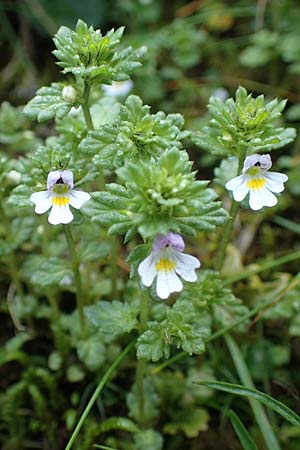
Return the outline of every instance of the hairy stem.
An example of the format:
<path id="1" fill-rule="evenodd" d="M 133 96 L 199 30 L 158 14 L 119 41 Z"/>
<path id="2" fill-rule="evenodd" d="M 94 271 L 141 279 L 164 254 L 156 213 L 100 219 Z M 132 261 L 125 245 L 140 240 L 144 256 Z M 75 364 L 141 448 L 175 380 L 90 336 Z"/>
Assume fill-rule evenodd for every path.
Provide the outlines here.
<path id="1" fill-rule="evenodd" d="M 67 240 L 71 258 L 71 262 L 73 271 L 76 290 L 76 298 L 80 321 L 81 331 L 82 338 L 84 338 L 86 334 L 86 328 L 84 312 L 84 298 L 83 294 L 81 277 L 79 268 L 80 264 L 77 254 L 72 234 L 71 229 L 69 225 L 64 225 L 65 234 Z"/>
<path id="2" fill-rule="evenodd" d="M 94 130 L 94 127 L 90 111 L 89 107 L 89 103 L 90 87 L 86 82 L 85 85 L 83 95 L 83 100 L 82 107 L 84 116 L 88 130 Z"/>
<path id="3" fill-rule="evenodd" d="M 215 261 L 215 266 L 216 270 L 221 271 L 224 262 L 226 251 L 227 246 L 231 237 L 234 225 L 239 209 L 239 202 L 232 200 L 231 208 L 229 213 L 230 217 L 225 226 L 224 230 L 218 250 Z M 239 161 L 237 174 L 238 173 L 239 175 L 242 169 L 246 152 L 244 149 L 239 151 Z"/>
<path id="4" fill-rule="evenodd" d="M 136 388 L 139 418 L 138 422 L 140 427 L 144 428 L 146 424 L 145 409 L 145 403 L 144 382 L 146 374 L 146 369 L 147 365 L 145 360 L 138 360 L 137 364 L 136 377 Z M 140 335 L 144 332 L 147 326 L 148 318 L 148 297 L 146 293 L 142 292 L 141 296 L 140 305 Z"/>

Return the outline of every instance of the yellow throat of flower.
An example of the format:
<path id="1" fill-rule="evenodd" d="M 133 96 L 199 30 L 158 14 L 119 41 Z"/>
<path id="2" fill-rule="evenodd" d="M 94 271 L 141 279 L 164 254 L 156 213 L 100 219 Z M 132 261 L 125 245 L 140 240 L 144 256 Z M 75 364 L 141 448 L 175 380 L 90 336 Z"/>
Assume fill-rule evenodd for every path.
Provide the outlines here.
<path id="1" fill-rule="evenodd" d="M 70 200 L 68 195 L 65 195 L 68 193 L 69 189 L 68 185 L 64 184 L 55 184 L 52 189 L 52 191 L 54 194 L 52 198 L 52 205 L 63 207 L 69 204 Z"/>
<path id="2" fill-rule="evenodd" d="M 247 185 L 250 190 L 258 190 L 262 188 L 263 188 L 266 183 L 266 179 L 264 178 L 252 178 L 247 181 Z"/>
<path id="3" fill-rule="evenodd" d="M 167 258 L 161 258 L 156 262 L 155 266 L 157 271 L 163 271 L 165 272 L 170 271 L 174 269 L 176 265 L 175 262 Z"/>

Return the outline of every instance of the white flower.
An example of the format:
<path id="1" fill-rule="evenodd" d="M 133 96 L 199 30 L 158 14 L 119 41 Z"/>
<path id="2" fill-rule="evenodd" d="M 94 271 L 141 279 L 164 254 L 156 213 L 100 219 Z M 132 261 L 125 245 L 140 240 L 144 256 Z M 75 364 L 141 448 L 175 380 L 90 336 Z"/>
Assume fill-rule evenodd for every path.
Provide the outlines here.
<path id="1" fill-rule="evenodd" d="M 120 81 L 113 81 L 111 85 L 107 85 L 103 84 L 102 88 L 105 94 L 108 96 L 114 97 L 125 96 L 130 92 L 133 86 L 133 82 L 129 79 L 130 80 Z"/>
<path id="2" fill-rule="evenodd" d="M 73 215 L 70 210 L 69 205 L 79 210 L 84 203 L 90 199 L 90 194 L 82 191 L 74 190 L 73 187 L 73 173 L 69 170 L 62 171 L 53 171 L 49 172 L 47 180 L 47 190 L 31 194 L 30 200 L 35 204 L 35 212 L 38 214 L 43 214 L 51 208 L 50 214 L 48 218 L 49 223 L 54 224 L 65 224 L 70 223 L 73 219 Z"/>
<path id="3" fill-rule="evenodd" d="M 273 172 L 268 172 L 272 165 L 270 155 L 264 155 L 254 154 L 245 158 L 244 162 L 243 173 L 227 182 L 225 186 L 227 189 L 232 191 L 234 200 L 242 202 L 249 192 L 249 205 L 252 210 L 259 210 L 265 206 L 270 207 L 276 205 L 278 201 L 276 197 L 273 193 L 281 193 L 284 189 L 284 184 L 289 178 L 284 174 Z"/>
<path id="4" fill-rule="evenodd" d="M 170 232 L 165 236 L 159 235 L 154 241 L 151 254 L 147 257 L 139 264 L 138 271 L 143 285 L 148 287 L 151 286 L 156 277 L 156 291 L 158 296 L 163 299 L 168 298 L 171 293 L 181 291 L 183 286 L 178 274 L 186 281 L 193 282 L 197 280 L 195 269 L 200 267 L 200 261 L 193 256 L 182 253 L 185 246 L 182 237 L 178 234 Z"/>

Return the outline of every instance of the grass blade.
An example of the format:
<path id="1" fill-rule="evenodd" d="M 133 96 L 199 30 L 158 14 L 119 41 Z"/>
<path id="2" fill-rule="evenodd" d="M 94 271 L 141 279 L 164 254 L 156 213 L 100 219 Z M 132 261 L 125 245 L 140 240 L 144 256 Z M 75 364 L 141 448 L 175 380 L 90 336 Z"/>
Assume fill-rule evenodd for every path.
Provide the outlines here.
<path id="1" fill-rule="evenodd" d="M 265 410 L 260 402 L 256 399 L 252 397 L 249 397 L 250 405 L 256 420 L 257 424 L 260 429 L 262 434 L 268 450 L 282 450 Z M 228 334 L 224 336 L 224 337 L 237 371 L 240 379 L 243 384 L 242 388 L 247 388 L 256 390 L 250 374 L 247 366 L 245 362 L 242 354 L 238 346 L 232 337 Z"/>
<path id="2" fill-rule="evenodd" d="M 215 389 L 225 392 L 241 396 L 256 400 L 263 404 L 269 408 L 276 412 L 288 421 L 294 425 L 300 427 L 300 417 L 293 411 L 285 405 L 272 397 L 262 392 L 252 388 L 247 388 L 245 386 L 222 382 L 199 382 L 199 384 Z"/>
<path id="3" fill-rule="evenodd" d="M 245 427 L 233 410 L 229 410 L 227 414 L 236 433 L 244 450 L 258 450 L 258 449 L 255 443 L 252 439 L 250 435 Z"/>

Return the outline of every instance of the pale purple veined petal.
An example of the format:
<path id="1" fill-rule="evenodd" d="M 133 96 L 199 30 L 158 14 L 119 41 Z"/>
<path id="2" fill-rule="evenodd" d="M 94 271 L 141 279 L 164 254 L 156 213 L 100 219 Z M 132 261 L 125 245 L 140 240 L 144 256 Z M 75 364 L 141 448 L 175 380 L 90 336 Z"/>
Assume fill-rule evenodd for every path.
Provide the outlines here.
<path id="1" fill-rule="evenodd" d="M 171 246 L 177 250 L 182 251 L 184 250 L 185 245 L 182 236 L 176 233 L 170 232 L 165 235 L 158 235 L 155 239 L 153 243 L 153 249 L 155 252 L 160 250 L 168 246 Z"/>
<path id="2" fill-rule="evenodd" d="M 70 223 L 73 219 L 73 215 L 71 211 L 70 212 L 69 204 L 61 206 L 57 205 L 53 205 L 50 214 L 48 218 L 49 223 L 54 225 L 61 224 L 66 224 Z"/>
<path id="3" fill-rule="evenodd" d="M 260 156 L 259 154 L 254 154 L 245 158 L 243 166 L 243 172 L 246 172 L 249 168 L 253 166 L 258 162 L 259 162 Z"/>
<path id="4" fill-rule="evenodd" d="M 59 171 L 50 171 L 47 178 L 47 189 L 50 190 L 56 183 L 61 177 L 61 172 Z"/>
<path id="5" fill-rule="evenodd" d="M 35 212 L 38 214 L 42 214 L 46 212 L 51 206 L 52 204 L 51 200 L 52 196 L 51 192 L 47 191 L 42 191 L 40 192 L 34 193 L 30 196 L 30 200 L 35 204 Z"/>
<path id="6" fill-rule="evenodd" d="M 157 295 L 162 299 L 167 299 L 171 293 L 175 292 L 179 292 L 182 290 L 183 286 L 181 281 L 178 277 L 175 271 L 176 270 L 170 270 L 166 271 L 158 271 L 157 275 L 156 288 Z"/>
<path id="7" fill-rule="evenodd" d="M 201 264 L 199 260 L 195 257 L 194 256 L 178 252 L 179 251 L 174 251 L 174 258 L 176 265 L 175 269 L 178 274 L 185 280 L 191 282 L 193 282 L 197 280 L 197 275 L 195 271 L 198 267 L 199 268 Z"/>
<path id="8" fill-rule="evenodd" d="M 71 189 L 72 189 L 74 184 L 73 179 L 73 172 L 70 170 L 65 170 L 61 172 L 61 177 L 65 184 L 66 183 L 69 187 Z"/>
<path id="9" fill-rule="evenodd" d="M 73 190 L 72 189 L 69 193 L 70 203 L 71 206 L 77 209 L 80 209 L 84 203 L 88 201 L 91 198 L 90 194 L 83 191 Z"/>
<path id="10" fill-rule="evenodd" d="M 143 285 L 147 287 L 151 286 L 155 277 L 157 273 L 157 271 L 155 267 L 155 260 L 152 252 L 148 257 L 147 257 L 139 264 L 138 269 L 138 274 L 140 275 L 141 279 Z"/>

